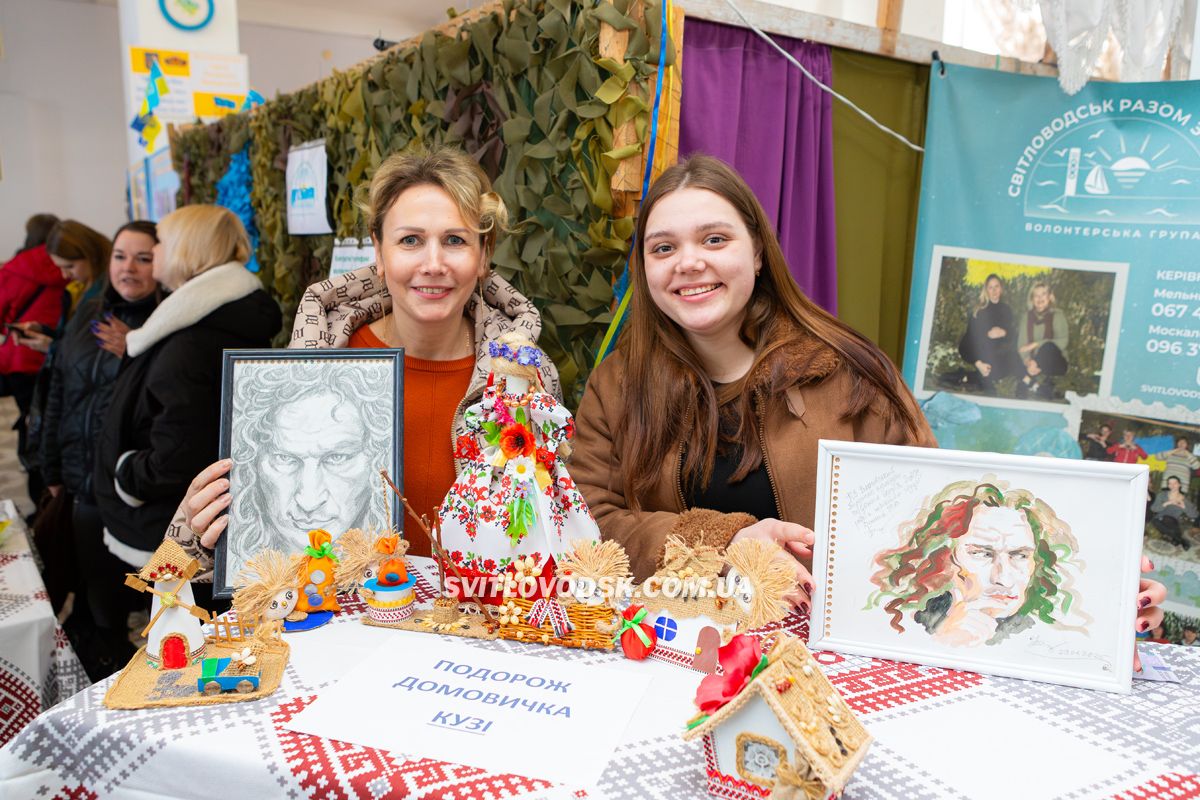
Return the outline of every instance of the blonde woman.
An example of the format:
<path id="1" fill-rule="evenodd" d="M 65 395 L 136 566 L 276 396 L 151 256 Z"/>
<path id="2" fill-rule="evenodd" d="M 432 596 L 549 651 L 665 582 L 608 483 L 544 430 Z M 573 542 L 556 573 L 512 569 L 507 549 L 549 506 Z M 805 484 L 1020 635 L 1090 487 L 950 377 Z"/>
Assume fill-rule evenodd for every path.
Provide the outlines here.
<path id="1" fill-rule="evenodd" d="M 516 332 L 536 342 L 542 323 L 534 305 L 491 269 L 491 258 L 508 213 L 481 168 L 462 151 L 441 149 L 428 153 L 393 154 L 375 172 L 362 208 L 375 250 L 375 264 L 310 286 L 299 303 L 290 348 L 401 347 L 405 348 L 403 489 L 413 508 L 432 516 L 455 480 L 459 465 L 453 448 L 458 437 L 468 433 L 463 410 L 482 399 L 489 370 L 488 342 Z M 197 476 L 168 535 L 205 564 L 211 564 L 212 549 L 227 524 L 230 461 L 214 463 Z M 547 358 L 538 369 L 547 393 L 561 397 L 557 373 Z M 413 555 L 430 555 L 430 544 L 411 524 L 406 530 Z"/>
<path id="2" fill-rule="evenodd" d="M 283 321 L 277 303 L 262 290 L 259 279 L 244 267 L 250 253 L 249 239 L 241 222 L 225 208 L 193 204 L 167 215 L 157 226 L 159 241 L 153 248 L 153 278 L 171 292 L 140 327 L 125 336 L 127 362 L 122 366 L 97 446 L 97 471 L 94 488 L 104 526 L 104 544 L 119 560 L 138 569 L 150 558 L 196 472 L 217 455 L 221 389 L 222 349 L 267 347 Z"/>
<path id="3" fill-rule="evenodd" d="M 1017 356 L 1013 311 L 1003 300 L 1004 282 L 995 273 L 988 275 L 981 290 L 979 302 L 968 319 L 966 331 L 959 343 L 959 352 L 965 362 L 975 368 L 976 372 L 963 374 L 962 381 L 989 394 L 995 394 L 995 381 L 1021 372 L 1020 360 Z"/>
<path id="4" fill-rule="evenodd" d="M 1066 353 L 1069 342 L 1070 332 L 1067 317 L 1056 308 L 1054 294 L 1048 283 L 1038 282 L 1031 287 L 1028 298 L 1028 309 L 1018 322 L 1018 352 L 1024 364 L 1023 375 L 1016 385 L 1016 398 L 1024 399 L 1032 395 L 1040 399 L 1051 400 L 1055 398 L 1054 378 L 1066 374 L 1068 367 Z"/>

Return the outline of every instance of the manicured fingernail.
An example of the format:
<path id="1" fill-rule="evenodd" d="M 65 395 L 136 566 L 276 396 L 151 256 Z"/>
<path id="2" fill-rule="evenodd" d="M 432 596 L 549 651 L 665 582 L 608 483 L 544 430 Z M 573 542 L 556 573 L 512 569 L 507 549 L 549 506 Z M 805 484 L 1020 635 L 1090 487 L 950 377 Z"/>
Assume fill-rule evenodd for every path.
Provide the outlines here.
<path id="1" fill-rule="evenodd" d="M 1141 632 L 1145 632 L 1150 628 L 1148 620 L 1141 620 L 1138 624 L 1138 630 Z"/>
<path id="2" fill-rule="evenodd" d="M 1139 600 L 1139 608 L 1143 609 L 1149 606 L 1151 602 L 1150 597 L 1143 595 Z"/>
<path id="3" fill-rule="evenodd" d="M 808 602 L 802 601 L 800 604 L 800 609 L 805 613 L 810 613 L 810 606 Z"/>
<path id="4" fill-rule="evenodd" d="M 1149 568 L 1152 572 L 1155 568 L 1154 562 L 1152 560 L 1148 559 Z"/>
<path id="5" fill-rule="evenodd" d="M 803 587 L 806 593 L 810 595 L 812 594 L 814 587 L 810 581 L 806 581 L 803 583 Z"/>

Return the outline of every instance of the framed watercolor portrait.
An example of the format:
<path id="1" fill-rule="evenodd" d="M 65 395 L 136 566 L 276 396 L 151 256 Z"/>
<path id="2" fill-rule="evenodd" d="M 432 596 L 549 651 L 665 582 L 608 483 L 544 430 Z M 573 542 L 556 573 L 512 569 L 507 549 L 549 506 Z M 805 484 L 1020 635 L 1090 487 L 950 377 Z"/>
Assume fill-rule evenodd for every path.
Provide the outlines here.
<path id="1" fill-rule="evenodd" d="M 214 597 L 232 597 L 233 583 L 247 559 L 267 547 L 290 553 L 303 551 L 308 544 L 308 530 L 326 529 L 334 540 L 350 528 L 403 528 L 403 514 L 393 493 L 383 491 L 379 470 L 386 469 L 398 485 L 402 485 L 403 381 L 403 351 L 399 349 L 334 349 L 326 350 L 229 350 L 224 353 L 220 456 L 232 459 L 230 520 L 215 552 Z"/>
<path id="2" fill-rule="evenodd" d="M 819 446 L 813 573 L 816 584 L 826 589 L 813 598 L 810 647 L 1124 693 L 1131 685 L 1136 606 L 1148 472 L 1145 466 L 821 440 Z"/>

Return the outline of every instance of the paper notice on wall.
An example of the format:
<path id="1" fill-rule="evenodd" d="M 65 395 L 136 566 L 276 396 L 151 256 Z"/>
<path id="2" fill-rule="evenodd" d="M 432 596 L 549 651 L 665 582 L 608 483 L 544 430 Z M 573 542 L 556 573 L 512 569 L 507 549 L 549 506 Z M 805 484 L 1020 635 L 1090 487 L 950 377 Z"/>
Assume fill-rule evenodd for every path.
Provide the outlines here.
<path id="1" fill-rule="evenodd" d="M 134 90 L 132 114 L 139 114 L 149 86 L 151 65 L 157 63 L 166 82 L 167 92 L 160 93 L 157 107 L 152 110 L 161 122 L 188 123 L 198 118 L 209 121 L 237 111 L 243 103 L 248 91 L 248 58 L 241 54 L 209 54 L 136 47 L 130 47 L 130 65 Z"/>
<path id="2" fill-rule="evenodd" d="M 206 120 L 218 118 L 237 111 L 244 101 L 248 91 L 248 58 L 243 54 L 225 55 L 194 53 L 192 57 L 191 74 L 193 99 L 193 110 L 196 116 Z"/>
<path id="3" fill-rule="evenodd" d="M 369 239 L 361 240 L 354 238 L 336 239 L 331 260 L 330 278 L 350 272 L 373 263 L 375 259 L 375 251 Z"/>
<path id="4" fill-rule="evenodd" d="M 287 214 L 288 234 L 295 235 L 328 234 L 333 232 L 328 220 L 326 208 L 327 174 L 327 159 L 324 138 L 299 145 L 290 149 L 286 168 Z"/>

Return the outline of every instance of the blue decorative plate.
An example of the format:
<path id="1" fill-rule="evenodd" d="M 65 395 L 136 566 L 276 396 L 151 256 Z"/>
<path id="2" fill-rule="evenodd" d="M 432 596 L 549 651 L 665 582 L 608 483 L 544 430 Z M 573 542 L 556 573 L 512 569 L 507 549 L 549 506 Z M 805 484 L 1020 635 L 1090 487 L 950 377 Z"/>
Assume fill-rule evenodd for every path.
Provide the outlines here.
<path id="1" fill-rule="evenodd" d="M 319 611 L 315 612 L 308 612 L 307 618 L 298 622 L 284 621 L 284 632 L 300 632 L 312 630 L 321 627 L 330 621 L 333 615 L 333 611 Z"/>

